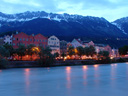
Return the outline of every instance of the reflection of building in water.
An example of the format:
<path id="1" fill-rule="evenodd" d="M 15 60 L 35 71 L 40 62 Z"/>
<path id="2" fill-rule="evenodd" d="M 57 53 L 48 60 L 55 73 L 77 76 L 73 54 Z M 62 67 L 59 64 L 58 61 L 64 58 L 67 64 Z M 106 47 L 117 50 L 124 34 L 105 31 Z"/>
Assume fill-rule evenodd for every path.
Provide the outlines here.
<path id="1" fill-rule="evenodd" d="M 99 65 L 94 65 L 94 77 L 95 77 L 94 81 L 96 85 L 100 83 L 99 79 L 100 77 L 99 68 L 98 70 Z"/>
<path id="2" fill-rule="evenodd" d="M 84 81 L 83 84 L 86 85 L 87 83 L 86 78 L 87 80 L 87 70 L 88 68 L 85 64 L 83 67 L 82 65 L 83 71 L 83 77 Z"/>
<path id="3" fill-rule="evenodd" d="M 28 68 L 24 69 L 25 73 L 25 85 L 26 85 L 25 89 L 27 96 L 29 96 L 30 92 L 29 93 L 30 85 L 30 77 L 29 79 L 30 74 L 30 70 L 31 69 Z"/>
<path id="4" fill-rule="evenodd" d="M 66 74 L 67 84 L 67 88 L 71 88 L 71 75 L 70 77 L 71 71 L 71 67 L 66 67 Z"/>

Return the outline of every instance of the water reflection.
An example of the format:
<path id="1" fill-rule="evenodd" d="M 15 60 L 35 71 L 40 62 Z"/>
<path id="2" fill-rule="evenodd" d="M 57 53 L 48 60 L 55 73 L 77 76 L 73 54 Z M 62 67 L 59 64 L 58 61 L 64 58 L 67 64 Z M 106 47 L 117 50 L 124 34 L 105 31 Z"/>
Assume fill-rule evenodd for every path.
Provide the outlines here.
<path id="1" fill-rule="evenodd" d="M 92 65 L 96 68 L 94 69 L 97 69 L 99 65 Z"/>
<path id="2" fill-rule="evenodd" d="M 67 88 L 71 88 L 71 75 L 70 77 L 71 73 L 71 67 L 66 67 L 66 74 L 67 84 Z"/>
<path id="3" fill-rule="evenodd" d="M 82 66 L 83 67 L 83 71 L 84 70 L 88 69 L 86 65 Z"/>
<path id="4" fill-rule="evenodd" d="M 94 77 L 95 77 L 94 81 L 96 85 L 99 84 L 100 81 L 99 80 L 100 75 L 99 74 L 99 68 L 98 70 L 99 65 L 93 65 L 94 67 Z"/>
<path id="5" fill-rule="evenodd" d="M 87 84 L 86 79 L 87 81 L 87 70 L 88 68 L 85 64 L 83 67 L 82 65 L 83 71 L 83 77 L 84 81 L 83 84 L 86 85 Z"/>
<path id="6" fill-rule="evenodd" d="M 29 77 L 30 75 L 30 69 L 28 68 L 26 69 L 24 69 L 25 75 L 25 90 L 27 94 L 28 95 L 29 95 L 30 83 Z"/>
<path id="7" fill-rule="evenodd" d="M 115 87 L 116 74 L 116 72 L 117 64 L 111 64 L 111 86 L 114 87 Z"/>

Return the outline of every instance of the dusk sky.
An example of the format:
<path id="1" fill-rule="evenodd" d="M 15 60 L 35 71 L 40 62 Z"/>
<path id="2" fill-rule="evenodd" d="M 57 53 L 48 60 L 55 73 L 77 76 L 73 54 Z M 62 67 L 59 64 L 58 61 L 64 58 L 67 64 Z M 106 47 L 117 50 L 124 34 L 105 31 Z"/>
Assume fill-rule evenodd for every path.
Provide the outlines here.
<path id="1" fill-rule="evenodd" d="M 0 12 L 12 14 L 13 13 L 18 13 L 28 11 L 43 11 L 57 13 L 62 13 L 77 14 L 86 16 L 90 16 L 103 17 L 110 21 L 114 21 L 115 20 L 123 17 L 127 17 L 128 15 L 128 0 L 0 0 Z"/>

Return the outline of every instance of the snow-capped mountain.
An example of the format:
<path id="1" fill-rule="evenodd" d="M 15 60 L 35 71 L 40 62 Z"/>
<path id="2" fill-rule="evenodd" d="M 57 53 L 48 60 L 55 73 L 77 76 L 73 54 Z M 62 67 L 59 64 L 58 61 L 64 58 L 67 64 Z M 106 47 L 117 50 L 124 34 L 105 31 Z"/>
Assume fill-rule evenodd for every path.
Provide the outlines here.
<path id="1" fill-rule="evenodd" d="M 111 23 L 115 25 L 120 29 L 126 34 L 128 34 L 128 17 L 123 17 L 125 18 L 118 19 Z"/>
<path id="2" fill-rule="evenodd" d="M 65 13 L 63 14 L 59 14 L 47 13 L 43 11 L 33 12 L 31 12 L 27 11 L 27 12 L 16 14 L 8 14 L 0 13 L 0 19 L 1 21 L 10 22 L 14 21 L 23 22 L 28 21 L 39 18 L 46 18 L 51 20 L 55 20 L 60 22 L 62 20 L 69 21 L 73 20 L 72 21 L 76 20 L 74 21 L 79 20 L 85 18 L 84 16 L 78 15 L 70 15 Z M 86 16 L 90 19 L 94 19 L 94 18 L 90 16 Z M 96 18 L 99 19 L 106 20 L 104 18 Z"/>
<path id="3" fill-rule="evenodd" d="M 15 14 L 8 14 L 0 13 L 0 33 L 3 32 L 12 31 L 16 30 L 24 32 L 29 34 L 36 33 L 34 34 L 41 33 L 47 36 L 54 35 L 67 38 L 68 36 L 71 37 L 71 36 L 73 37 L 96 38 L 108 38 L 115 37 L 113 38 L 122 37 L 126 37 L 127 34 L 120 28 L 107 21 L 106 19 L 97 17 L 87 16 L 76 15 L 62 14 L 47 13 L 43 11 L 31 12 L 27 11 L 27 12 Z"/>

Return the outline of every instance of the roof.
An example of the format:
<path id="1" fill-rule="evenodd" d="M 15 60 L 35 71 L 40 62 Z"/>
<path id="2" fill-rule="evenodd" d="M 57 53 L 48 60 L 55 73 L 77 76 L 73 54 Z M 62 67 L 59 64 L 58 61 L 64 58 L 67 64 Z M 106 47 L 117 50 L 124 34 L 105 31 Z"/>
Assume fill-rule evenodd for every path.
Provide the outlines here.
<path id="1" fill-rule="evenodd" d="M 107 44 L 95 44 L 95 46 L 103 47 L 107 46 Z"/>

